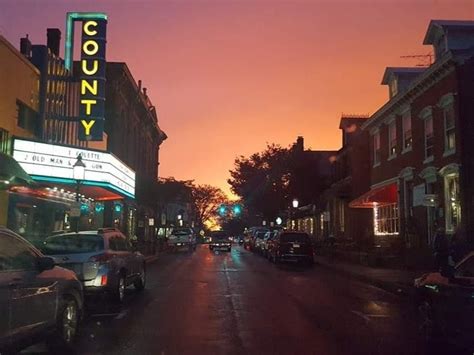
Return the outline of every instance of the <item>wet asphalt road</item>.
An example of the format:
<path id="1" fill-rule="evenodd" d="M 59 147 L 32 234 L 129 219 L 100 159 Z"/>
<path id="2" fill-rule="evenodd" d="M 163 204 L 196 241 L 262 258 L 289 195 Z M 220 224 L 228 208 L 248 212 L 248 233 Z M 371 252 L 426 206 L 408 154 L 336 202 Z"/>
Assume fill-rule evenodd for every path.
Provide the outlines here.
<path id="1" fill-rule="evenodd" d="M 232 252 L 210 252 L 206 246 L 201 246 L 193 253 L 164 254 L 148 267 L 147 288 L 142 294 L 130 289 L 122 307 L 108 306 L 97 302 L 90 307 L 79 338 L 77 349 L 79 354 L 308 354 L 430 354 L 418 338 L 414 309 L 409 301 L 375 287 L 355 281 L 317 265 L 311 268 L 291 266 L 276 266 L 265 259 L 240 247 L 234 247 Z"/>

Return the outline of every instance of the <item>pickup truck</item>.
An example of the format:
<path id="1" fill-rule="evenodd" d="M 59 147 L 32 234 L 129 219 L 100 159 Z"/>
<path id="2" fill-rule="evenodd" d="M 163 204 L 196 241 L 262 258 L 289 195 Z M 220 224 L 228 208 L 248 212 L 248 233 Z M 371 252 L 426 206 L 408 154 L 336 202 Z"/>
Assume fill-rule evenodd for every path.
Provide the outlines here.
<path id="1" fill-rule="evenodd" d="M 172 232 L 168 239 L 168 247 L 173 251 L 177 251 L 181 249 L 187 249 L 190 251 L 196 249 L 196 240 L 194 232 L 191 228 L 175 228 Z"/>

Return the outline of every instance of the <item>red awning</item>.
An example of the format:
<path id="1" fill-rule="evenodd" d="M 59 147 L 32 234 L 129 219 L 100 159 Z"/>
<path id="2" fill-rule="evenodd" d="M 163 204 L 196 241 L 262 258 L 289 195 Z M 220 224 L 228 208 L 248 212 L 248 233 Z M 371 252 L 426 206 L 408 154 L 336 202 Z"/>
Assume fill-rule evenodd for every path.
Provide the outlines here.
<path id="1" fill-rule="evenodd" d="M 349 203 L 349 207 L 354 208 L 372 208 L 376 205 L 384 205 L 398 202 L 398 190 L 397 183 L 392 183 L 380 187 L 374 188 Z"/>

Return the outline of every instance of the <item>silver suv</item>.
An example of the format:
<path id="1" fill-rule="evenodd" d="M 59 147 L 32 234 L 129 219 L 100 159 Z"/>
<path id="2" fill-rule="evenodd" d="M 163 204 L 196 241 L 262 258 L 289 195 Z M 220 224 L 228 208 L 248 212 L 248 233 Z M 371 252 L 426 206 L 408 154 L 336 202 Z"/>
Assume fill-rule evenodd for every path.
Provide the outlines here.
<path id="1" fill-rule="evenodd" d="M 45 240 L 42 249 L 45 254 L 54 258 L 56 264 L 74 271 L 83 284 L 85 295 L 100 292 L 105 292 L 115 301 L 122 302 L 127 287 L 133 284 L 138 291 L 144 290 L 146 280 L 146 273 L 145 258 L 141 253 L 134 251 L 124 235 L 119 230 L 112 228 L 106 228 L 95 231 L 83 231 L 76 233 L 69 233 L 51 236 Z"/>

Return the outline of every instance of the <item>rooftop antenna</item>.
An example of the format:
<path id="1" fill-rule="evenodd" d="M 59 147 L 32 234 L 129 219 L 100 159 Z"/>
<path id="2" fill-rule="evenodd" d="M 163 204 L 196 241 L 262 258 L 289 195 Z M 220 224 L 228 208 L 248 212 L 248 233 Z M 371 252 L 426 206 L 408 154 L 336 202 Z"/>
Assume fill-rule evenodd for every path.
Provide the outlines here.
<path id="1" fill-rule="evenodd" d="M 421 61 L 415 66 L 420 67 L 427 67 L 432 65 L 433 63 L 433 57 L 434 57 L 433 53 L 427 53 L 429 54 L 424 54 L 408 55 L 400 56 L 400 58 L 407 59 L 417 59 Z"/>

